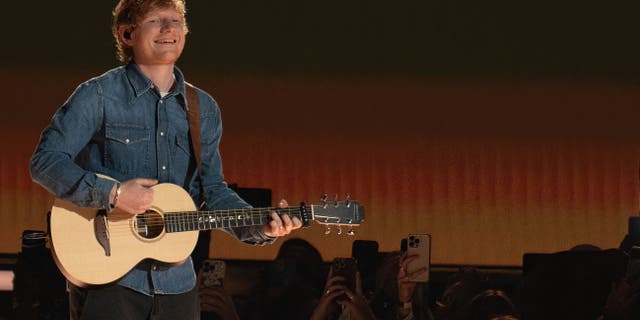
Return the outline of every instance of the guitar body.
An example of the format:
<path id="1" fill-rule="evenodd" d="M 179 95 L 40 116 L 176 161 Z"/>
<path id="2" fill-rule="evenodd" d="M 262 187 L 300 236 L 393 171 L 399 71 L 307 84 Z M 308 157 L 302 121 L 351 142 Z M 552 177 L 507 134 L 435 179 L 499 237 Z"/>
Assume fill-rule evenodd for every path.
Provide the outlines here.
<path id="1" fill-rule="evenodd" d="M 149 258 L 171 264 L 180 264 L 188 258 L 196 244 L 199 231 L 172 232 L 167 233 L 163 226 L 164 212 L 196 211 L 195 205 L 187 192 L 177 185 L 164 183 L 151 187 L 154 191 L 154 200 L 151 210 L 146 213 L 132 217 L 128 214 L 117 209 L 106 215 L 100 215 L 98 210 L 91 208 L 83 208 L 66 201 L 56 199 L 51 210 L 50 229 L 52 247 L 56 263 L 66 278 L 77 286 L 100 285 L 114 282 L 122 277 L 144 259 Z M 157 228 L 153 233 L 139 225 L 141 218 Z M 105 236 L 101 237 L 100 226 L 104 226 Z"/>

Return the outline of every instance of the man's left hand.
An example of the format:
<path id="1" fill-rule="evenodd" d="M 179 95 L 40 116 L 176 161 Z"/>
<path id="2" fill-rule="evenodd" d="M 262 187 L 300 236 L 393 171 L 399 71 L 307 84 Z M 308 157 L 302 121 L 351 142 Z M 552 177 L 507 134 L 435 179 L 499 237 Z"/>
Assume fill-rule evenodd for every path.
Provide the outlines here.
<path id="1" fill-rule="evenodd" d="M 272 219 L 268 224 L 263 225 L 263 229 L 264 234 L 270 237 L 279 237 L 284 236 L 288 234 L 293 230 L 300 228 L 302 226 L 302 222 L 296 217 L 291 218 L 286 213 L 281 216 L 274 211 L 270 211 L 270 215 Z M 280 208 L 285 208 L 289 206 L 286 200 L 282 199 L 277 206 Z"/>

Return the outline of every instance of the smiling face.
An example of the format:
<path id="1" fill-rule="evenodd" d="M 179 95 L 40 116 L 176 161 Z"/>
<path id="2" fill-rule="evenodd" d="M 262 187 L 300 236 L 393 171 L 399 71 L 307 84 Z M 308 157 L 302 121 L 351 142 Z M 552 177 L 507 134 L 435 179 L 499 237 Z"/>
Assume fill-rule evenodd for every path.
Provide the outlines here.
<path id="1" fill-rule="evenodd" d="M 187 30 L 183 15 L 179 11 L 172 7 L 165 7 L 152 10 L 142 18 L 134 25 L 121 25 L 119 29 L 119 33 L 123 42 L 132 49 L 135 62 L 140 65 L 151 65 L 174 64 L 180 56 L 184 47 Z"/>

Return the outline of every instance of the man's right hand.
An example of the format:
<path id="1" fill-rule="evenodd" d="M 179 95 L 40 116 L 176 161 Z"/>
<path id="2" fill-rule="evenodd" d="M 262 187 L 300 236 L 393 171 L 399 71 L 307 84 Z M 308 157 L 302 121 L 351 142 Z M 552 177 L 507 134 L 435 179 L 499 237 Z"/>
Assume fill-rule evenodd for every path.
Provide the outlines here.
<path id="1" fill-rule="evenodd" d="M 159 183 L 154 179 L 148 179 L 138 178 L 136 179 L 131 179 L 120 184 L 120 194 L 115 202 L 115 207 L 133 215 L 145 212 L 151 207 L 153 200 L 153 190 L 149 188 Z M 116 192 L 116 186 L 113 187 L 111 194 L 111 199 L 114 199 Z"/>

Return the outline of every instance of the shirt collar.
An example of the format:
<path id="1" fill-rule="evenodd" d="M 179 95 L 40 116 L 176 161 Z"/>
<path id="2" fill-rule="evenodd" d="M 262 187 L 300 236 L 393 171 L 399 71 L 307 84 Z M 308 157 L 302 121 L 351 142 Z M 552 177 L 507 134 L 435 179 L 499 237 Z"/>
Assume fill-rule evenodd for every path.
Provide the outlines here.
<path id="1" fill-rule="evenodd" d="M 129 81 L 134 91 L 136 97 L 138 97 L 154 87 L 153 82 L 143 74 L 135 62 L 131 61 L 126 67 L 126 74 Z M 174 89 L 176 93 L 182 95 L 183 99 L 185 96 L 185 83 L 183 74 L 180 69 L 176 66 L 174 66 L 174 72 L 176 84 L 175 89 Z"/>

